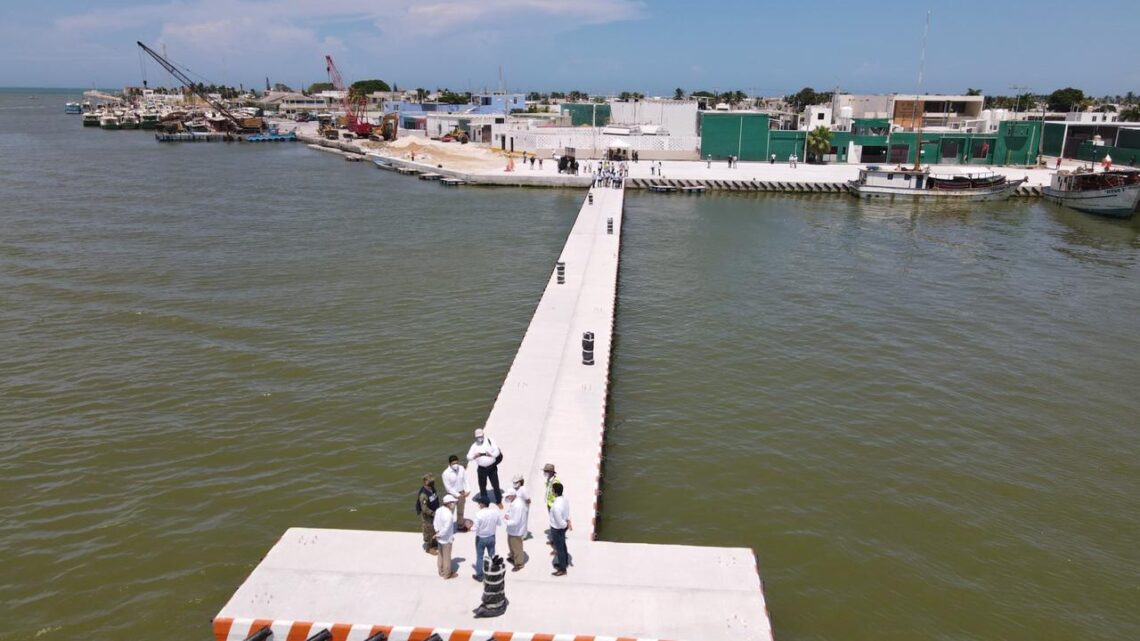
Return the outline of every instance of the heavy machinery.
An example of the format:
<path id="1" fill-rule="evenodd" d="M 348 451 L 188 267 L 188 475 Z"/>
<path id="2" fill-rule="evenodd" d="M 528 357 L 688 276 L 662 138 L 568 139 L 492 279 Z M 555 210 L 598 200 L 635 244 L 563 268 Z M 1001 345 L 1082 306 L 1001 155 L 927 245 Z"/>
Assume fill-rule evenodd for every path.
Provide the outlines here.
<path id="1" fill-rule="evenodd" d="M 186 88 L 203 101 L 217 111 L 227 124 L 229 129 L 238 133 L 259 133 L 264 127 L 264 121 L 259 118 L 240 117 L 232 112 L 222 103 L 214 100 L 184 73 L 165 58 L 138 40 L 137 45 L 154 59 L 167 71 L 181 82 Z"/>
<path id="2" fill-rule="evenodd" d="M 343 92 L 342 106 L 345 112 L 345 128 L 354 135 L 365 138 L 372 134 L 373 126 L 367 122 L 365 115 L 367 104 L 367 98 L 363 96 L 352 96 L 345 85 L 341 75 L 330 55 L 325 55 L 326 68 L 330 81 L 337 91 Z"/>

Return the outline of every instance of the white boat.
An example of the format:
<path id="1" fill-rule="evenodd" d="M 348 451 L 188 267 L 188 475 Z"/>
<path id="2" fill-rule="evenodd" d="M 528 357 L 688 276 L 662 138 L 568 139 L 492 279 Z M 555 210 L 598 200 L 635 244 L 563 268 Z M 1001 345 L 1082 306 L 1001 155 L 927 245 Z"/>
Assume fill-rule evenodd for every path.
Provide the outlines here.
<path id="1" fill-rule="evenodd" d="M 108 130 L 116 130 L 121 129 L 121 123 L 118 116 L 112 113 L 105 113 L 100 119 L 100 128 Z"/>
<path id="2" fill-rule="evenodd" d="M 983 201 L 1005 200 L 1027 179 L 1010 180 L 1004 176 L 990 171 L 942 175 L 931 174 L 929 168 L 917 169 L 884 169 L 877 166 L 870 166 L 860 170 L 858 179 L 847 182 L 848 191 L 861 198 L 877 198 L 922 200 Z"/>
<path id="3" fill-rule="evenodd" d="M 1140 200 L 1140 171 L 1130 170 L 1111 170 L 1096 172 L 1091 169 L 1081 168 L 1074 171 L 1062 170 L 1053 175 L 1050 186 L 1043 188 L 1042 193 L 1047 200 L 1083 212 L 1119 218 L 1130 218 L 1135 211 Z"/>

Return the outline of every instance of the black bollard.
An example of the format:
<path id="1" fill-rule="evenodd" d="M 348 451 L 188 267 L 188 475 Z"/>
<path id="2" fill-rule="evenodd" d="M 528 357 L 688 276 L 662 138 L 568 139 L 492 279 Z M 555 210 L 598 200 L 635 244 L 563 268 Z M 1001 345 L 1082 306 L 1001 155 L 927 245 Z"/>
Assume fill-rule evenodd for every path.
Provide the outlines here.
<path id="1" fill-rule="evenodd" d="M 333 638 L 331 632 L 326 628 L 325 628 L 307 638 L 306 641 L 329 641 Z"/>
<path id="2" fill-rule="evenodd" d="M 613 235 L 613 218 L 611 217 L 612 218 L 607 218 L 607 234 Z"/>
<path id="3" fill-rule="evenodd" d="M 509 603 L 505 595 L 505 578 L 506 570 L 504 558 L 497 555 L 491 558 L 484 558 L 484 575 L 483 586 L 484 590 L 480 605 L 473 610 L 475 618 L 485 618 L 496 617 L 504 614 Z"/>
<path id="4" fill-rule="evenodd" d="M 557 284 L 565 284 L 565 262 L 563 261 L 556 262 L 556 266 Z"/>
<path id="5" fill-rule="evenodd" d="M 264 626 L 247 637 L 244 641 L 265 641 L 273 636 L 273 632 L 269 626 Z"/>
<path id="6" fill-rule="evenodd" d="M 367 638 L 365 641 L 387 641 L 388 637 L 383 631 L 380 631 L 375 634 Z"/>
<path id="7" fill-rule="evenodd" d="M 589 331 L 583 333 L 582 343 L 583 357 L 583 365 L 594 365 L 594 333 Z"/>
<path id="8" fill-rule="evenodd" d="M 593 198 L 593 193 L 589 193 L 588 196 L 588 204 L 591 205 L 593 204 L 594 196 Z"/>

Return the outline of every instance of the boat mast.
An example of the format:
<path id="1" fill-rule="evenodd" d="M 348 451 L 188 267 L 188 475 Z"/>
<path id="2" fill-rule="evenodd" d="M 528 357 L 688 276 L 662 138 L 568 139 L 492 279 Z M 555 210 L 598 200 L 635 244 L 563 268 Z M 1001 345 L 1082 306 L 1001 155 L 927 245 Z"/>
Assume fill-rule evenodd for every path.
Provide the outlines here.
<path id="1" fill-rule="evenodd" d="M 923 35 L 918 78 L 918 85 L 912 110 L 912 117 L 916 133 L 915 163 L 914 170 L 919 172 L 920 166 L 922 135 L 922 129 L 919 118 L 918 106 L 921 93 L 925 62 L 926 48 L 930 22 L 931 11 L 928 8 Z"/>

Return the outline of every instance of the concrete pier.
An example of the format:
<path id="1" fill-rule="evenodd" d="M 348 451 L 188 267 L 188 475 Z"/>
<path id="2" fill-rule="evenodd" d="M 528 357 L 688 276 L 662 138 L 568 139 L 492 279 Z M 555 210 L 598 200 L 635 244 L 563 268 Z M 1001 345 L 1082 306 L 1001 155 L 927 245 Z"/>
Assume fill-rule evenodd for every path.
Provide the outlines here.
<path id="1" fill-rule="evenodd" d="M 588 640 L 771 641 L 772 633 L 754 553 L 748 549 L 604 542 L 594 540 L 617 285 L 624 196 L 623 189 L 591 188 L 559 257 L 552 261 L 547 286 L 483 429 L 505 452 L 499 475 L 506 486 L 514 473 L 523 473 L 532 496 L 529 525 L 534 537 L 526 542 L 527 567 L 506 577 L 507 613 L 494 619 L 475 619 L 471 611 L 479 604 L 483 586 L 469 579 L 475 551 L 473 534 L 458 534 L 452 552 L 459 579 L 443 580 L 437 574 L 435 558 L 421 552 L 421 534 L 294 528 L 287 531 L 213 620 L 216 641 L 238 641 L 268 625 L 278 641 L 300 641 L 327 628 L 335 641 L 362 641 L 381 631 L 392 641 L 422 641 L 435 632 L 446 641 L 583 641 Z M 574 526 L 567 536 L 571 562 L 567 576 L 553 577 L 543 533 L 548 528 L 542 467 L 553 462 L 566 489 Z M 593 364 L 584 361 L 582 338 L 585 332 L 593 333 Z M 505 553 L 506 533 L 499 532 L 497 551 Z M 474 470 L 469 468 L 470 489 L 477 491 Z M 555 264 L 566 265 L 561 283 Z"/>

